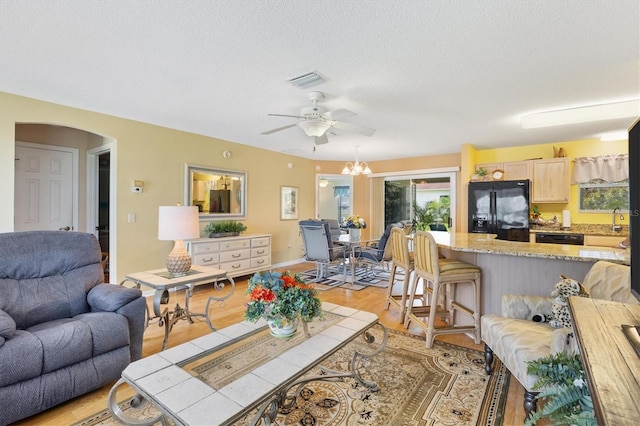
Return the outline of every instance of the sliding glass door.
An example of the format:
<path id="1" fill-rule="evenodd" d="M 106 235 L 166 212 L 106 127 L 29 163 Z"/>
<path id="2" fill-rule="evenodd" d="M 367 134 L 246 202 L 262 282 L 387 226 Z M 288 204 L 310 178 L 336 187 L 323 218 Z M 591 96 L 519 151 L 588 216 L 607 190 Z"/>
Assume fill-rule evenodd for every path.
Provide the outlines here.
<path id="1" fill-rule="evenodd" d="M 455 210 L 451 207 L 455 178 L 455 174 L 451 173 L 444 174 L 430 174 L 411 176 L 385 177 L 384 182 L 384 225 L 404 221 L 410 221 L 417 230 L 450 230 L 452 222 L 451 212 Z"/>

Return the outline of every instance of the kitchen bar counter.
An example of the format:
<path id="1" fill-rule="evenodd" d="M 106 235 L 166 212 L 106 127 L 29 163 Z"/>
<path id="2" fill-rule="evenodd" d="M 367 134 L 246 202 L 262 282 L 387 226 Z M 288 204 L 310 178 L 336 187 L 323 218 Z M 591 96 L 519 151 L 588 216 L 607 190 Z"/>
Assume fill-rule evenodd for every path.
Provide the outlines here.
<path id="1" fill-rule="evenodd" d="M 501 254 L 510 256 L 529 257 L 544 259 L 550 259 L 592 262 L 603 260 L 630 265 L 630 249 L 625 249 L 556 244 L 496 240 L 495 235 L 489 234 L 457 233 L 453 234 L 439 231 L 432 231 L 431 233 L 440 247 L 454 251 L 491 254 Z"/>
<path id="2" fill-rule="evenodd" d="M 479 266 L 482 271 L 482 299 L 481 314 L 489 313 L 501 315 L 501 299 L 504 294 L 517 294 L 541 296 L 549 296 L 562 275 L 581 281 L 594 263 L 603 260 L 630 265 L 630 250 L 612 248 L 506 241 L 495 239 L 495 235 L 485 234 L 450 233 L 433 231 L 440 253 L 446 257 L 465 261 Z M 467 302 L 466 297 L 471 297 L 471 290 L 463 294 L 463 303 Z"/>

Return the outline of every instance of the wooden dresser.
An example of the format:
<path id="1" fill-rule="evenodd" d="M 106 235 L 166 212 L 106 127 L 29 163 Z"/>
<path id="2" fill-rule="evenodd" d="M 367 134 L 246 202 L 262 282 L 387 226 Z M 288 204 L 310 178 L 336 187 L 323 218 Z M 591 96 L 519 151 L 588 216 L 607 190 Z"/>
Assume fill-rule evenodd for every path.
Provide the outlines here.
<path id="1" fill-rule="evenodd" d="M 569 305 L 574 324 L 574 328 L 594 405 L 598 425 L 620 426 L 625 425 L 637 425 L 640 420 L 640 359 L 621 328 L 621 324 L 640 325 L 640 305 L 628 304 L 589 298 L 569 297 Z"/>
<path id="2" fill-rule="evenodd" d="M 248 234 L 233 237 L 215 238 L 204 238 L 192 240 L 185 242 L 194 264 L 212 267 L 225 270 L 230 277 L 245 275 L 271 268 L 271 234 Z"/>

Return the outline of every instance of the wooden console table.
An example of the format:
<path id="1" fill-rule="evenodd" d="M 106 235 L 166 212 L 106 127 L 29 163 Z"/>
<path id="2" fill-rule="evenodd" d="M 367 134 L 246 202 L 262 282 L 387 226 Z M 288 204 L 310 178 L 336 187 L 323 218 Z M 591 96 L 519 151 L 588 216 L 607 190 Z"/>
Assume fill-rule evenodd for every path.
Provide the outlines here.
<path id="1" fill-rule="evenodd" d="M 640 359 L 621 328 L 622 324 L 640 325 L 640 305 L 635 305 L 596 299 L 577 297 L 569 297 L 569 305 L 574 324 L 574 328 L 595 410 L 596 417 L 599 425 L 621 426 L 626 425 L 637 425 L 640 417 Z"/>

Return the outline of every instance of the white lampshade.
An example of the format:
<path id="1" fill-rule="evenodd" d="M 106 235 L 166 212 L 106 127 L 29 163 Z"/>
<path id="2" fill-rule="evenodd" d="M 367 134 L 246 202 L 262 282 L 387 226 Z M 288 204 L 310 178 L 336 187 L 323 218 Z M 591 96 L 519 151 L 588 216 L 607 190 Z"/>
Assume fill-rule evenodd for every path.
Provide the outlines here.
<path id="1" fill-rule="evenodd" d="M 317 137 L 321 136 L 331 127 L 331 123 L 321 120 L 304 120 L 298 123 L 298 124 L 305 132 L 308 136 Z"/>
<path id="2" fill-rule="evenodd" d="M 182 240 L 198 238 L 199 234 L 198 210 L 196 206 L 159 206 L 158 237 L 159 240 L 175 240 L 174 247 L 167 257 L 166 261 L 167 271 L 175 276 L 185 275 L 191 269 L 191 258 L 188 252 L 186 251 Z"/>
<path id="3" fill-rule="evenodd" d="M 181 240 L 199 238 L 199 233 L 198 208 L 195 206 L 159 206 L 158 233 L 158 240 Z"/>

